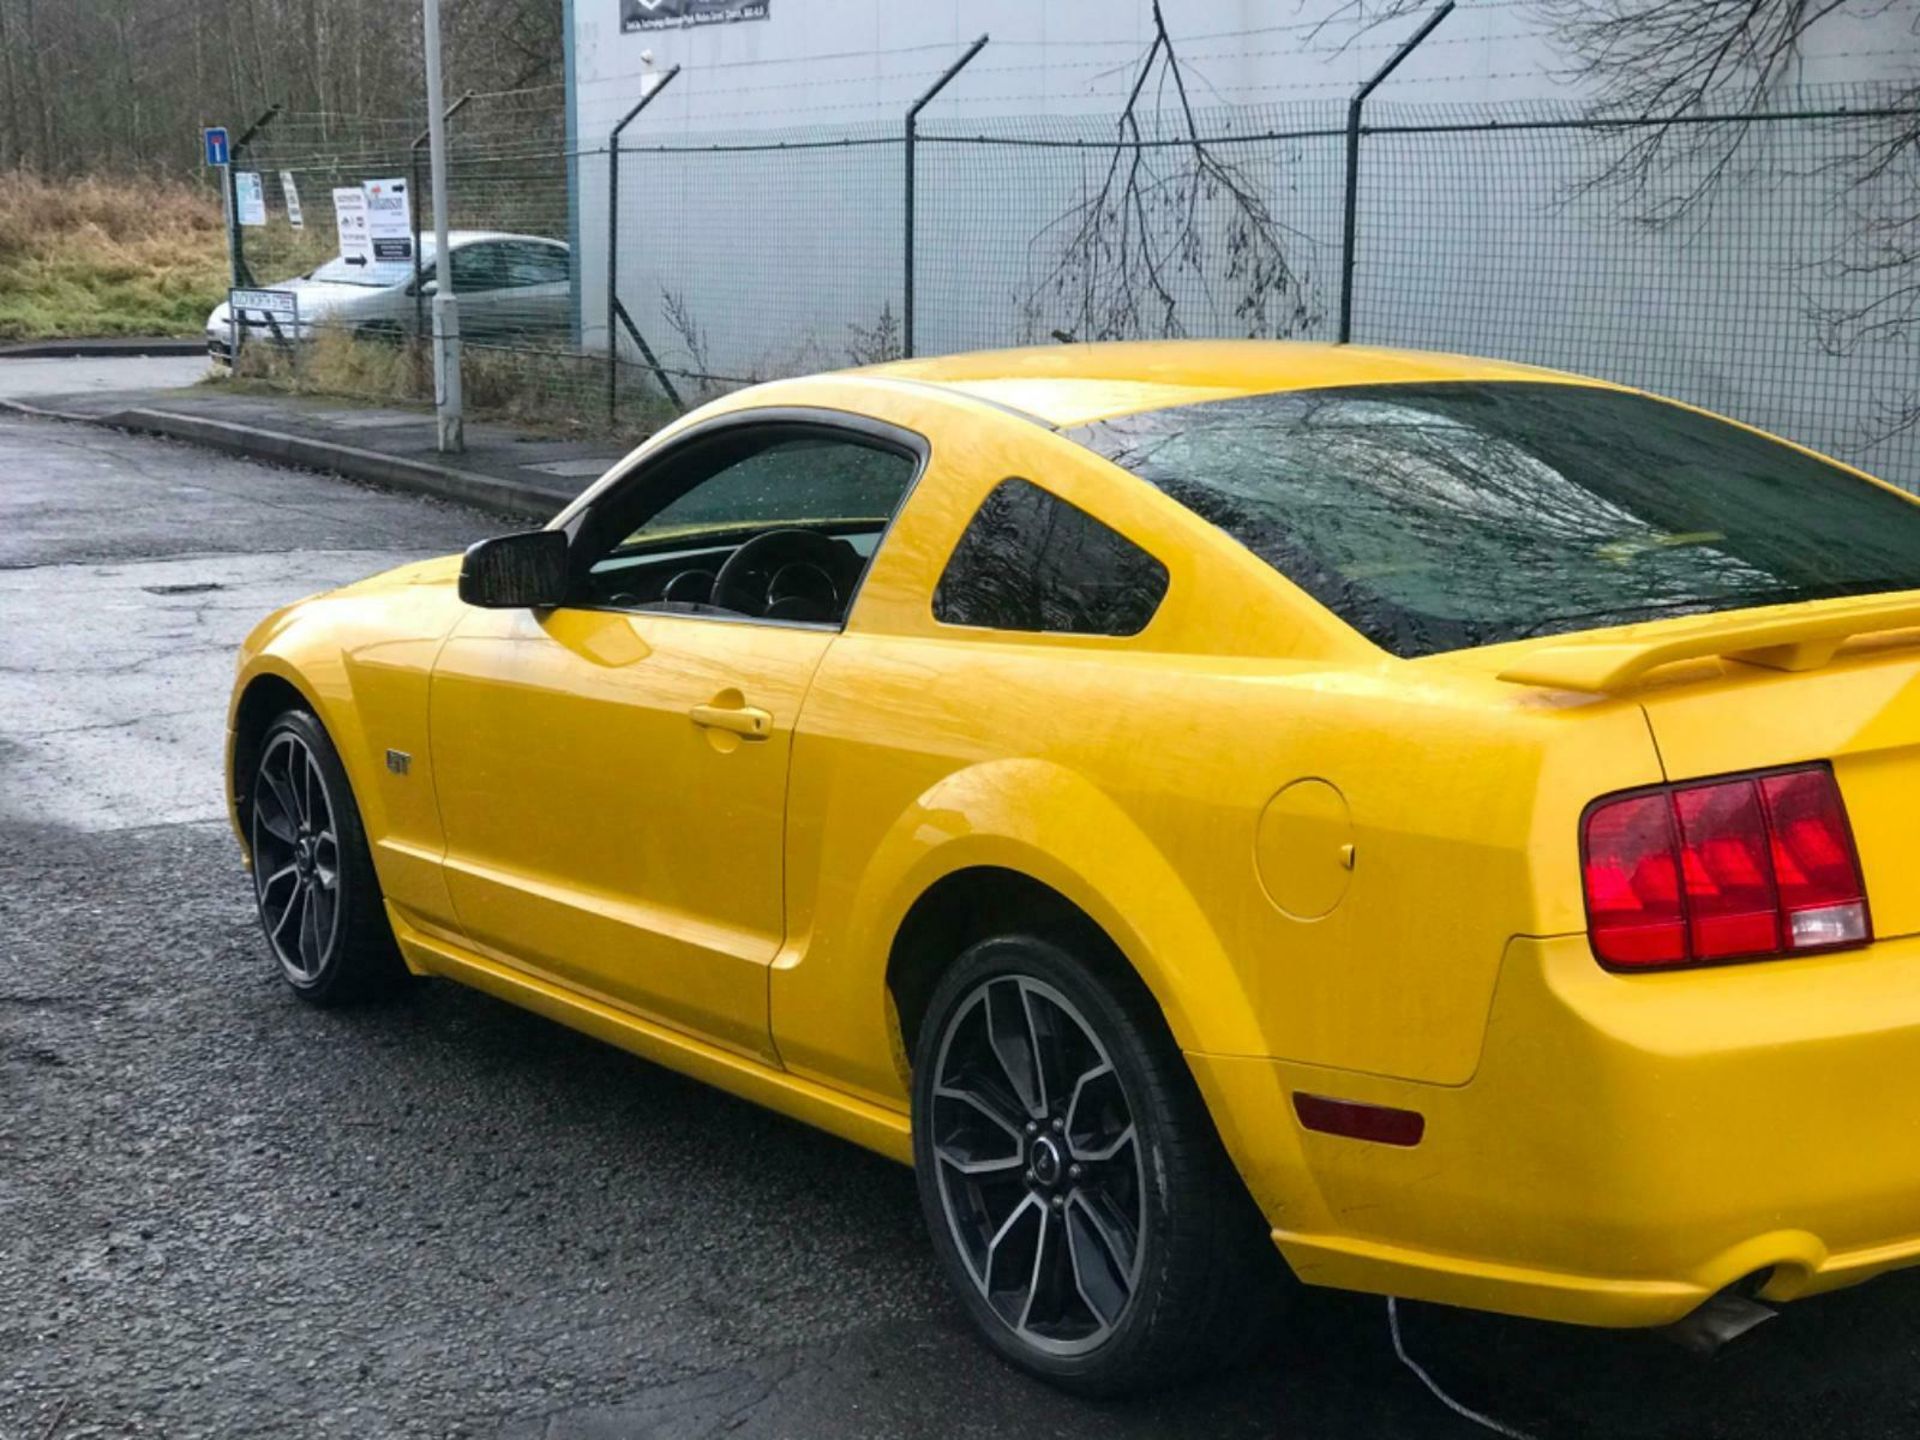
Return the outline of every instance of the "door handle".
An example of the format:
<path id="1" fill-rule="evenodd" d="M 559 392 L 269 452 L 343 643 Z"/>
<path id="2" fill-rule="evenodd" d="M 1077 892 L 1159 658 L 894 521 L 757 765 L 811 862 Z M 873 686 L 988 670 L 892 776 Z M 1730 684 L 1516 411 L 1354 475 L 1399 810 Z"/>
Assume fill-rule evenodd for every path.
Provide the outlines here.
<path id="1" fill-rule="evenodd" d="M 693 723 L 704 728 L 716 729 L 736 734 L 748 740 L 764 740 L 770 736 L 772 728 L 772 715 L 767 711 L 752 707 L 726 707 L 710 704 L 701 704 L 693 707 L 689 713 Z"/>

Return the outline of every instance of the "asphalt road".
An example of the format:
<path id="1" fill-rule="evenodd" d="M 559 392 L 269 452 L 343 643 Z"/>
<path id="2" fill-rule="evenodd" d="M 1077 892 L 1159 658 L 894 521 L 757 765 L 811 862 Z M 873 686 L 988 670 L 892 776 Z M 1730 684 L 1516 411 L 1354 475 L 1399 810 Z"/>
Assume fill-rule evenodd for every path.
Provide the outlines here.
<path id="1" fill-rule="evenodd" d="M 1461 1437 L 1483 1433 L 1445 1411 L 1394 1358 L 1379 1300 L 1302 1291 L 1280 1331 L 1238 1372 L 1150 1402 L 1097 1407 L 1063 1398 L 1001 1367 L 970 1339 L 930 1264 L 906 1171 L 478 995 L 428 982 L 390 1008 L 316 1014 L 289 997 L 272 973 L 219 802 L 219 747 L 233 644 L 274 603 L 501 528 L 478 514 L 97 430 L 0 417 L 0 1437 L 160 1436 L 859 1437 Z M 1897 1277 L 1790 1308 L 1744 1343 L 1705 1363 L 1648 1336 L 1593 1333 L 1409 1305 L 1407 1347 L 1461 1400 L 1546 1437 L 1897 1436 L 1920 1430 L 1920 1281 Z"/>
<path id="2" fill-rule="evenodd" d="M 23 398 L 106 391 L 188 386 L 207 374 L 210 362 L 203 356 L 97 356 L 83 357 L 0 358 L 0 397 Z"/>

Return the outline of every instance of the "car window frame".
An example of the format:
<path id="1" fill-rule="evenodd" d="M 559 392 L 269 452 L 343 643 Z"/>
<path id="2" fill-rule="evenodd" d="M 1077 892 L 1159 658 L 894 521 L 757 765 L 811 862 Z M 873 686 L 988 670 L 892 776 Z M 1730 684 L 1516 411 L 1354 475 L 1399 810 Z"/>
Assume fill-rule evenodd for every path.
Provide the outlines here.
<path id="1" fill-rule="evenodd" d="M 688 428 L 657 450 L 633 458 L 594 499 L 559 525 L 569 542 L 569 591 L 573 590 L 591 569 L 583 551 L 603 538 L 593 532 L 595 517 L 604 518 L 640 485 L 700 447 L 734 431 L 767 428 L 852 441 L 868 448 L 892 449 L 912 461 L 912 470 L 838 621 L 789 620 L 739 614 L 678 611 L 567 601 L 560 609 L 729 624 L 745 624 L 840 633 L 847 628 L 875 565 L 931 464 L 933 447 L 927 437 L 903 426 L 859 413 L 812 406 L 772 406 L 726 413 Z"/>

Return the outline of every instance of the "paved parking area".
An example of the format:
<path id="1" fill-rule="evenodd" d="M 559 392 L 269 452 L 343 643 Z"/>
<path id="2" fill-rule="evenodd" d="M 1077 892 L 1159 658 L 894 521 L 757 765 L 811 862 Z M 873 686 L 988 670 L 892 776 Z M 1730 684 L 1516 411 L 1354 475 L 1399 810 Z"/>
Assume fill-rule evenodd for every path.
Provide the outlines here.
<path id="1" fill-rule="evenodd" d="M 1150 1402 L 1096 1407 L 1062 1398 L 1007 1371 L 973 1343 L 937 1280 L 904 1170 L 495 1002 L 436 982 L 388 1008 L 322 1015 L 295 1003 L 271 973 L 219 801 L 219 748 L 232 648 L 257 616 L 283 600 L 501 529 L 498 518 L 95 429 L 0 416 L 0 1438 L 92 1436 L 749 1437 L 1467 1437 L 1481 1432 L 1445 1411 L 1394 1358 L 1377 1299 L 1302 1293 L 1286 1327 L 1235 1374 Z M 1657 1342 L 1407 1306 L 1408 1347 L 1458 1397 L 1540 1437 L 1910 1436 L 1920 1429 L 1920 1281 L 1897 1277 L 1791 1308 L 1741 1346 L 1705 1363 Z"/>

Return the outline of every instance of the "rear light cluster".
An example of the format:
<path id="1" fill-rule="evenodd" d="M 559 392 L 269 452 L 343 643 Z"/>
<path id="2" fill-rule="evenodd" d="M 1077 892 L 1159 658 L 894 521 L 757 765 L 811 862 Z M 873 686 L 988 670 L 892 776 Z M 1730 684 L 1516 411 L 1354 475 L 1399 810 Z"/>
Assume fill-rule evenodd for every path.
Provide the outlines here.
<path id="1" fill-rule="evenodd" d="M 1829 767 L 1819 764 L 1638 791 L 1593 803 L 1581 821 L 1581 858 L 1591 941 L 1596 957 L 1611 967 L 1633 969 L 1678 966 L 1822 951 L 1867 944 L 1872 935 L 1863 879 L 1842 797 Z"/>

